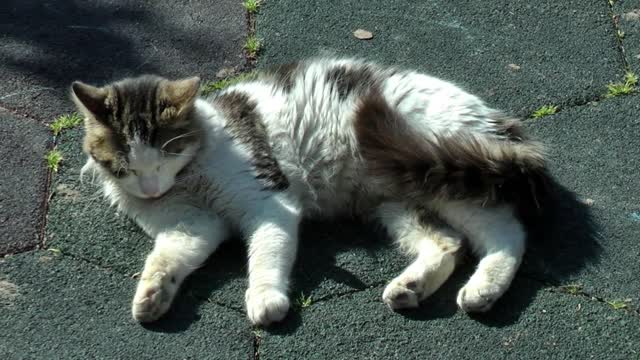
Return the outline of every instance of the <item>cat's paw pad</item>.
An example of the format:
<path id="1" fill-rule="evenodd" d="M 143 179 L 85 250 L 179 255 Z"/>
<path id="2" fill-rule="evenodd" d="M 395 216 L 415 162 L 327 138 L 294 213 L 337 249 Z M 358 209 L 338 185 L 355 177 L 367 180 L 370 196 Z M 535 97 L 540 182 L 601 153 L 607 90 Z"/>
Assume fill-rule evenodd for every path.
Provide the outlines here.
<path id="1" fill-rule="evenodd" d="M 267 325 L 273 322 L 281 321 L 286 315 L 290 306 L 289 298 L 285 293 L 273 287 L 261 287 L 259 288 L 251 288 L 247 290 L 245 298 L 248 316 L 251 322 L 255 325 Z"/>
<path id="2" fill-rule="evenodd" d="M 386 287 L 383 293 L 383 300 L 387 306 L 388 306 L 393 310 L 407 308 L 415 308 L 419 306 L 419 303 L 422 297 L 421 293 L 422 287 L 420 281 L 414 280 L 405 281 L 407 279 L 400 279 L 396 278 Z"/>
<path id="3" fill-rule="evenodd" d="M 464 311 L 468 313 L 476 313 L 489 311 L 502 294 L 500 287 L 490 283 L 477 285 L 468 283 L 458 292 L 457 301 L 458 306 Z"/>
<path id="4" fill-rule="evenodd" d="M 139 322 L 150 322 L 156 320 L 166 313 L 170 306 L 176 291 L 177 286 L 174 286 L 168 278 L 166 273 L 160 272 L 156 272 L 150 277 L 141 279 L 138 285 L 132 304 L 132 314 L 134 319 Z"/>

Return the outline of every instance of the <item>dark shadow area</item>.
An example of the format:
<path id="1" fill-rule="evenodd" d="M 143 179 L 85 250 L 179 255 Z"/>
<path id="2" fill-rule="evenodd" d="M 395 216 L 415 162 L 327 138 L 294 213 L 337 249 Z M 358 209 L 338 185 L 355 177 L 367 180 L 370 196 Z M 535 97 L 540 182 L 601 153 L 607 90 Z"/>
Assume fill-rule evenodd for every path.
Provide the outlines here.
<path id="1" fill-rule="evenodd" d="M 444 283 L 442 287 L 429 297 L 422 302 L 418 308 L 414 309 L 405 309 L 397 311 L 397 313 L 409 319 L 416 321 L 427 321 L 442 318 L 447 318 L 452 316 L 459 310 L 456 301 L 457 292 L 470 276 L 473 272 L 473 268 L 471 264 L 465 263 L 458 267 L 449 279 Z"/>
<path id="2" fill-rule="evenodd" d="M 544 287 L 557 285 L 591 264 L 597 263 L 602 249 L 600 244 L 599 229 L 592 215 L 589 207 L 572 192 L 553 180 L 550 195 L 542 204 L 543 212 L 540 217 L 527 219 L 528 245 L 521 267 L 509 290 L 501 297 L 490 312 L 472 315 L 473 318 L 489 326 L 501 327 L 515 323 L 533 300 L 540 289 Z"/>
<path id="3" fill-rule="evenodd" d="M 597 263 L 602 250 L 600 230 L 593 217 L 590 207 L 578 198 L 576 194 L 554 181 L 552 185 L 551 195 L 543 205 L 544 212 L 539 218 L 533 219 L 526 224 L 529 235 L 527 252 L 520 272 L 529 275 L 533 278 L 541 280 L 550 284 L 556 284 L 577 273 L 587 265 Z"/>
<path id="4" fill-rule="evenodd" d="M 364 290 L 371 285 L 370 279 L 361 277 L 340 266 L 337 262 L 337 255 L 344 254 L 344 260 L 358 261 L 357 256 L 362 256 L 361 252 L 354 252 L 362 249 L 367 258 L 372 259 L 385 256 L 393 246 L 387 237 L 383 235 L 379 227 L 356 219 L 341 219 L 334 221 L 318 221 L 308 220 L 304 221 L 301 227 L 299 251 L 296 264 L 293 270 L 290 295 L 292 303 L 292 308 L 289 314 L 282 323 L 270 326 L 267 330 L 274 334 L 293 334 L 299 326 L 303 325 L 300 312 L 305 310 L 300 308 L 297 302 L 302 294 L 308 296 L 320 287 L 324 282 L 326 287 L 334 289 L 335 293 L 331 293 L 325 296 L 337 295 L 347 289 L 356 290 Z"/>
<path id="5" fill-rule="evenodd" d="M 546 210 L 541 217 L 530 220 L 527 226 L 530 232 L 529 247 L 523 265 L 510 288 L 488 313 L 469 316 L 491 327 L 501 327 L 515 323 L 533 300 L 542 287 L 555 284 L 597 260 L 600 249 L 596 227 L 587 205 L 577 199 L 575 195 L 555 182 L 553 192 L 544 205 Z M 336 261 L 338 254 L 342 254 L 341 261 L 361 258 L 364 251 L 369 259 L 389 258 L 394 246 L 378 227 L 361 221 L 344 219 L 340 221 L 306 221 L 302 224 L 298 256 L 292 277 L 293 284 L 290 293 L 292 308 L 283 322 L 269 326 L 266 330 L 274 334 L 291 335 L 303 324 L 300 307 L 296 302 L 300 294 L 310 294 L 321 286 L 328 287 L 337 294 L 347 289 L 364 290 L 376 282 L 367 275 L 366 269 L 357 275 L 347 270 Z M 199 319 L 198 308 L 227 282 L 246 277 L 246 252 L 240 240 L 226 244 L 208 261 L 207 265 L 192 275 L 185 283 L 171 311 L 159 321 L 147 327 L 153 331 L 178 332 L 186 330 L 191 324 Z M 468 259 L 438 291 L 422 303 L 418 309 L 398 311 L 400 315 L 415 321 L 424 321 L 453 316 L 458 310 L 455 295 L 473 273 L 475 261 Z M 234 304 L 242 304 L 232 308 L 243 315 L 245 282 L 243 286 L 232 294 Z M 402 267 L 409 263 L 409 258 L 400 265 L 392 258 L 392 265 Z M 380 311 L 387 311 L 384 304 L 380 300 Z"/>
<path id="6" fill-rule="evenodd" d="M 31 115 L 36 104 L 41 105 L 40 112 L 46 110 L 62 112 L 69 105 L 68 88 L 73 80 L 78 80 L 99 85 L 126 77 L 149 73 L 154 73 L 172 78 L 197 75 L 211 79 L 219 68 L 243 64 L 242 43 L 246 30 L 244 10 L 233 0 L 221 0 L 214 6 L 207 0 L 180 3 L 164 0 L 141 3 L 133 1 L 122 2 L 100 1 L 81 2 L 69 0 L 6 0 L 0 7 L 0 33 L 2 37 L 0 76 L 6 81 L 0 87 L 0 102 L 7 107 L 22 109 Z M 225 21 L 211 21 L 217 17 L 223 17 Z"/>

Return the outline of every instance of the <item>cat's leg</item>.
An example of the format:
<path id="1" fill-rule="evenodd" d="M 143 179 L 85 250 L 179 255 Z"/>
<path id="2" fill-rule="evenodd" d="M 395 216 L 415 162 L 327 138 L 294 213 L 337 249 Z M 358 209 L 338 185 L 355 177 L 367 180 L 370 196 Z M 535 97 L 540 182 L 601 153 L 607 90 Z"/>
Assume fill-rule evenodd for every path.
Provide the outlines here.
<path id="1" fill-rule="evenodd" d="M 385 203 L 378 208 L 377 216 L 385 227 L 392 238 L 399 244 L 401 249 L 411 255 L 416 257 L 415 261 L 404 270 L 401 274 L 391 281 L 385 289 L 383 295 L 383 300 L 391 309 L 410 308 L 417 307 L 420 302 L 435 292 L 446 280 L 454 270 L 456 263 L 457 253 L 462 244 L 462 235 L 440 220 L 436 214 L 424 209 L 420 210 L 411 209 L 402 203 Z"/>
<path id="2" fill-rule="evenodd" d="M 142 322 L 154 321 L 163 315 L 169 308 L 181 284 L 188 275 L 204 263 L 207 258 L 228 235 L 228 230 L 222 219 L 198 209 L 184 206 L 171 205 L 170 209 L 166 207 L 158 207 L 153 210 L 148 210 L 137 219 L 150 234 L 155 235 L 155 244 L 153 250 L 147 257 L 132 304 L 132 314 L 135 320 Z"/>
<path id="3" fill-rule="evenodd" d="M 497 299 L 501 297 L 510 285 L 518 269 L 525 250 L 525 242 L 526 236 L 523 226 L 514 215 L 513 210 L 510 206 L 505 205 L 493 207 L 485 207 L 469 202 L 456 201 L 440 203 L 439 212 L 450 224 L 464 232 L 468 239 L 472 249 L 479 257 L 480 261 L 475 272 L 463 288 L 458 292 L 457 301 L 460 308 L 467 312 L 484 312 L 489 310 Z"/>
<path id="4" fill-rule="evenodd" d="M 266 325 L 283 319 L 289 310 L 290 302 L 287 294 L 290 274 L 295 260 L 298 238 L 298 230 L 301 217 L 300 209 L 286 200 L 278 197 L 267 199 L 261 206 L 262 210 L 254 216 L 249 227 L 249 284 L 245 297 L 248 317 L 253 324 Z"/>

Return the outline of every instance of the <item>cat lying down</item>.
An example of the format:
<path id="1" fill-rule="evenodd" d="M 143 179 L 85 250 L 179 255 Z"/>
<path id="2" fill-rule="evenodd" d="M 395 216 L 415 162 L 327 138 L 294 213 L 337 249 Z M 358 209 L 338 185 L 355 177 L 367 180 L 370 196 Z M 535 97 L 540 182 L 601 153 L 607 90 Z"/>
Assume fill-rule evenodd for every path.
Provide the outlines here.
<path id="1" fill-rule="evenodd" d="M 378 222 L 414 261 L 385 288 L 382 299 L 392 309 L 415 307 L 440 287 L 452 273 L 463 247 L 468 247 L 480 260 L 476 270 L 457 295 L 458 306 L 466 312 L 487 312 L 509 286 L 522 260 L 526 236 L 522 221 L 523 214 L 537 211 L 548 180 L 542 146 L 525 135 L 518 121 L 486 106 L 481 100 L 450 83 L 413 71 L 386 67 L 360 60 L 319 58 L 272 68 L 205 98 L 199 96 L 200 80 L 196 77 L 174 81 L 151 75 L 125 79 L 99 88 L 74 81 L 71 96 L 85 118 L 84 150 L 89 157 L 83 170 L 96 173 L 107 199 L 155 239 L 155 247 L 146 260 L 132 304 L 133 317 L 140 322 L 154 321 L 167 312 L 183 280 L 200 266 L 231 233 L 240 232 L 248 243 L 248 287 L 245 298 L 247 314 L 252 323 L 264 325 L 284 319 L 289 309 L 288 285 L 298 243 L 298 228 L 302 217 L 330 217 L 354 213 Z"/>

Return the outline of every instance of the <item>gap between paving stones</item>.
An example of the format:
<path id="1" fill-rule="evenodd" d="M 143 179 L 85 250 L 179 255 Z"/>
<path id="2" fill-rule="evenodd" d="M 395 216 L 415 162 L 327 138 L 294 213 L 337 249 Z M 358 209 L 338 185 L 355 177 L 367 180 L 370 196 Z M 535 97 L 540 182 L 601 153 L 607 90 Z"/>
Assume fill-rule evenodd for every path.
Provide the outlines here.
<path id="1" fill-rule="evenodd" d="M 619 17 L 615 14 L 613 6 L 614 6 L 615 0 L 603 0 L 607 1 L 609 9 L 609 16 L 612 20 L 612 27 L 614 31 L 614 35 L 616 38 L 617 47 L 626 72 L 630 70 L 629 62 L 628 62 L 626 54 L 622 37 L 620 36 L 621 30 L 619 26 Z"/>
<path id="2" fill-rule="evenodd" d="M 626 97 L 633 97 L 638 96 L 640 92 L 636 89 L 633 93 L 626 95 L 621 95 L 614 97 L 607 97 L 606 94 L 594 95 L 590 100 L 586 98 L 581 99 L 577 99 L 565 106 L 560 106 L 557 112 L 560 112 L 565 110 L 577 108 L 590 105 L 597 104 L 614 99 L 614 98 L 623 96 Z M 532 116 L 527 117 L 522 119 L 522 121 L 544 121 L 544 119 L 542 118 L 537 119 Z"/>
<path id="3" fill-rule="evenodd" d="M 69 252 L 60 252 L 56 255 L 56 251 L 50 251 L 53 250 L 58 250 L 56 249 L 46 249 L 45 252 L 49 251 L 53 253 L 52 257 L 53 256 L 64 256 L 70 258 L 72 261 L 85 263 L 93 267 L 98 270 L 104 271 L 122 276 L 123 278 L 132 280 L 137 281 L 137 279 L 127 274 L 121 272 L 112 268 L 106 267 L 89 259 L 83 257 Z M 243 309 L 238 307 L 233 306 L 223 302 L 206 297 L 191 293 L 190 296 L 200 301 L 205 302 L 211 303 L 235 312 L 244 316 L 246 315 Z"/>
<path id="4" fill-rule="evenodd" d="M 572 296 L 581 296 L 591 301 L 598 302 L 607 305 L 607 307 L 611 308 L 610 300 L 608 300 L 601 296 L 585 292 L 581 287 L 575 293 L 571 293 L 565 289 L 572 284 L 565 284 L 563 285 L 556 281 L 551 281 L 539 278 L 527 273 L 518 273 L 517 276 L 532 281 L 539 283 L 541 286 L 538 291 L 543 291 L 555 294 L 562 294 Z M 626 306 L 625 308 L 621 309 L 633 316 L 640 316 L 640 310 Z M 612 299 L 616 299 L 618 297 L 612 297 Z M 618 311 L 620 310 L 612 309 L 614 311 Z"/>
<path id="5" fill-rule="evenodd" d="M 600 303 L 604 305 L 612 311 L 623 311 L 631 316 L 640 316 L 640 311 L 637 309 L 631 308 L 627 306 L 623 308 L 619 309 L 614 309 L 608 300 L 602 297 L 590 294 L 583 291 L 579 290 L 575 293 L 571 293 L 561 287 L 551 287 L 542 290 L 552 294 L 558 294 L 570 296 L 575 296 L 582 297 L 588 300 L 588 301 Z"/>

